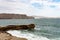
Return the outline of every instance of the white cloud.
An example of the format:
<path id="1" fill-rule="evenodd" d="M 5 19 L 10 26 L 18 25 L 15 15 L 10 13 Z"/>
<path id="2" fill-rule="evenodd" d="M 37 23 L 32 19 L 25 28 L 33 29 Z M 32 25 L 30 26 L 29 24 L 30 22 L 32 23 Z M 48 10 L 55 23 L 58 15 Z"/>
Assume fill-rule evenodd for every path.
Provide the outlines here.
<path id="1" fill-rule="evenodd" d="M 38 4 L 40 1 L 41 3 L 39 4 L 43 4 L 44 5 L 43 9 L 37 10 L 40 11 L 37 15 L 39 15 L 51 17 L 60 17 L 60 3 L 52 2 L 52 0 L 48 1 L 50 0 L 39 0 Z M 55 8 L 53 7 L 52 9 L 51 5 L 54 6 L 55 6 Z M 37 0 L 34 1 L 36 2 Z"/>
<path id="2" fill-rule="evenodd" d="M 0 12 L 5 12 L 18 13 L 23 13 L 24 15 L 24 13 L 28 15 L 37 15 L 42 16 L 55 17 L 59 17 L 60 15 L 60 3 L 58 2 L 59 3 L 53 2 L 51 1 L 53 0 L 27 0 L 29 1 L 25 0 L 7 0 L 9 1 L 5 0 L 0 0 L 0 10 L 1 8 Z M 31 4 L 36 3 L 40 4 L 38 5 L 33 4 L 35 5 L 34 6 Z M 38 6 L 40 5 L 40 7 Z M 54 8 L 54 6 L 55 6 L 55 7 Z"/>

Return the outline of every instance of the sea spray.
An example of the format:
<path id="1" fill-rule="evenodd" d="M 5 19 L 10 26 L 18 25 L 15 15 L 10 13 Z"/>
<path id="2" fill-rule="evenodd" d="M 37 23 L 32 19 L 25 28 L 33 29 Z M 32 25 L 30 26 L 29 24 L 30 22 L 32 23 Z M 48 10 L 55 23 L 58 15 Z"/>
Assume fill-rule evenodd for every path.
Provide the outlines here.
<path id="1" fill-rule="evenodd" d="M 25 38 L 27 38 L 29 40 L 51 40 L 45 37 L 39 36 L 38 36 L 28 32 L 22 33 L 21 31 L 13 30 L 15 31 L 10 30 L 12 31 L 6 31 L 9 33 L 13 35 L 14 36 Z"/>

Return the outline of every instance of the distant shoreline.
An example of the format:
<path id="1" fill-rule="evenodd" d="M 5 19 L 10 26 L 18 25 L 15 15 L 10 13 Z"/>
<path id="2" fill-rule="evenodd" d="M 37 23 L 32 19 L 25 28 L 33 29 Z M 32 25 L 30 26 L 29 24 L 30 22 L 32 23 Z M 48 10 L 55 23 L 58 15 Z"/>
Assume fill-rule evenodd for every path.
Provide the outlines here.
<path id="1" fill-rule="evenodd" d="M 5 13 L 1 13 L 0 15 L 0 19 L 34 19 L 34 17 L 32 16 L 28 16 L 25 14 L 13 14 Z"/>

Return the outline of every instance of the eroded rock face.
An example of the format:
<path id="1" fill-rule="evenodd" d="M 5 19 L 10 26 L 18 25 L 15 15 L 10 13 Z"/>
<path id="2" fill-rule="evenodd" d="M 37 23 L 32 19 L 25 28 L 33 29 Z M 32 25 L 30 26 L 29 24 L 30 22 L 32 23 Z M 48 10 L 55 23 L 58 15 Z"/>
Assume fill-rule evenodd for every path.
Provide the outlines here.
<path id="1" fill-rule="evenodd" d="M 34 29 L 35 27 L 35 25 L 34 24 L 30 24 L 28 25 L 9 25 L 5 27 L 0 27 L 0 31 L 4 31 L 13 30 L 17 30 L 24 29 L 22 30 L 29 29 Z"/>
<path id="2" fill-rule="evenodd" d="M 10 34 L 9 33 L 0 31 L 0 40 L 28 40 L 24 38 L 21 38 L 13 36 Z"/>

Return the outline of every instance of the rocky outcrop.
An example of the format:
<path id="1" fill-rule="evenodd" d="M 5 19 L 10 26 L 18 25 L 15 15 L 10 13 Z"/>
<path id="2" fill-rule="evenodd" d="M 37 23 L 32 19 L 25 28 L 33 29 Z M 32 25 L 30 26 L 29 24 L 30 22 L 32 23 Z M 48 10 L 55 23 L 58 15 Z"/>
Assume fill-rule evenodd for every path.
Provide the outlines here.
<path id="1" fill-rule="evenodd" d="M 25 38 L 21 38 L 13 36 L 10 34 L 6 32 L 0 31 L 0 40 L 28 40 Z"/>
<path id="2" fill-rule="evenodd" d="M 21 30 L 30 29 L 34 29 L 35 27 L 35 25 L 34 24 L 30 24 L 28 25 L 9 25 L 5 27 L 0 27 L 0 31 L 4 31 L 13 30 Z"/>
<path id="3" fill-rule="evenodd" d="M 9 25 L 5 27 L 0 27 L 0 40 L 28 40 L 25 38 L 21 38 L 14 36 L 13 36 L 5 31 L 11 30 L 15 30 L 26 29 L 34 29 L 35 25 L 34 24 L 30 24 L 28 25 Z"/>
<path id="4" fill-rule="evenodd" d="M 5 31 L 11 30 L 15 30 L 26 29 L 34 29 L 35 25 L 34 24 L 30 24 L 28 25 L 9 25 L 5 27 L 0 27 L 0 40 L 28 40 L 25 38 L 21 38 L 13 36 Z"/>

